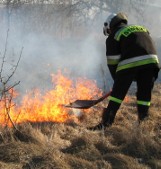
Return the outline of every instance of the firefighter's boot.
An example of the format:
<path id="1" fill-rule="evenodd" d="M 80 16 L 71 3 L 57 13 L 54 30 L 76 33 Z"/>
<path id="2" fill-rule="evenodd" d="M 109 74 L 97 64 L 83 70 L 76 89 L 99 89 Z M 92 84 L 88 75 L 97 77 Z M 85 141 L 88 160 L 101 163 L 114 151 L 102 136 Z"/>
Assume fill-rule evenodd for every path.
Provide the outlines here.
<path id="1" fill-rule="evenodd" d="M 149 114 L 148 112 L 149 108 L 148 106 L 138 105 L 138 120 L 140 124 L 141 122 L 148 118 Z"/>
<path id="2" fill-rule="evenodd" d="M 111 126 L 114 121 L 115 115 L 116 115 L 116 111 L 112 111 L 107 109 L 109 108 L 104 108 L 102 116 L 102 121 L 98 124 L 94 126 L 86 128 L 89 130 L 95 131 L 96 130 L 104 130 L 106 128 Z"/>

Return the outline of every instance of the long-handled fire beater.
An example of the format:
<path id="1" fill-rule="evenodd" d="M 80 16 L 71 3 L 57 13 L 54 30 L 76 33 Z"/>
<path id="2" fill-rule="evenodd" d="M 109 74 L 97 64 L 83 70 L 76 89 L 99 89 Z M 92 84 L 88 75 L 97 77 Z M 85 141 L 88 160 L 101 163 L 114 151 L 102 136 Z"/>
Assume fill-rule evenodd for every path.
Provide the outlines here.
<path id="1" fill-rule="evenodd" d="M 110 96 L 111 92 L 111 91 L 107 93 L 100 98 L 96 100 L 77 100 L 73 102 L 66 105 L 62 105 L 62 106 L 70 108 L 83 109 L 87 109 L 97 104 L 102 101 L 109 96 Z"/>

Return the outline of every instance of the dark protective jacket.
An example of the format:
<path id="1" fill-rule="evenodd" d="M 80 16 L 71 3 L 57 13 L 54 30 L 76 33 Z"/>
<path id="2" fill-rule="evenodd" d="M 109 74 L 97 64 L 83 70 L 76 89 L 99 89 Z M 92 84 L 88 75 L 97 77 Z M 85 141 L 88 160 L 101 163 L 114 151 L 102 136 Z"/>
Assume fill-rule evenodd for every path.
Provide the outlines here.
<path id="1" fill-rule="evenodd" d="M 106 49 L 107 63 L 111 74 L 114 80 L 115 74 L 121 71 L 126 71 L 130 69 L 136 69 L 143 68 L 151 66 L 152 67 L 156 67 L 156 79 L 158 74 L 159 68 L 159 61 L 158 59 L 156 50 L 152 39 L 149 34 L 148 30 L 145 27 L 137 25 L 127 25 L 123 23 L 119 24 L 116 28 L 112 30 L 111 34 L 108 37 L 106 41 Z"/>

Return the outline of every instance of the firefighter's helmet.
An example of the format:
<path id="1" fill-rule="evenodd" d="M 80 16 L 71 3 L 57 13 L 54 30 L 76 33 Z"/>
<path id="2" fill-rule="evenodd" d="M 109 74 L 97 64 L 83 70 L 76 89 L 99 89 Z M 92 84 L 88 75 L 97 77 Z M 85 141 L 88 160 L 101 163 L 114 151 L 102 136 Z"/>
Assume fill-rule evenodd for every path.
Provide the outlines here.
<path id="1" fill-rule="evenodd" d="M 115 26 L 119 25 L 121 22 L 126 24 L 128 23 L 128 19 L 125 13 L 121 12 L 117 14 L 114 13 L 110 14 L 104 23 L 104 26 L 103 31 L 104 35 L 109 35 L 111 29 L 115 28 Z"/>

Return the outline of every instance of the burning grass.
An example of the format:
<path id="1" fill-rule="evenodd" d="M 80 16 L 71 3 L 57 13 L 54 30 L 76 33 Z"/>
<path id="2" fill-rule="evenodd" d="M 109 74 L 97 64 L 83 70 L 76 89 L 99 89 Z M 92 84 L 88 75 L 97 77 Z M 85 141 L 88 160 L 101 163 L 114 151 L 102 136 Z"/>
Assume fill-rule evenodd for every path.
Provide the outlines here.
<path id="1" fill-rule="evenodd" d="M 87 113 L 82 113 L 82 116 L 77 121 L 55 122 L 52 121 L 48 122 L 37 121 L 39 122 L 30 121 L 32 122 L 23 122 L 17 125 L 18 131 L 13 128 L 5 127 L 0 127 L 0 168 L 7 169 L 77 169 L 75 168 L 82 169 L 125 169 L 157 169 L 161 168 L 161 96 L 160 98 L 161 85 L 157 84 L 154 89 L 152 99 L 152 104 L 150 110 L 150 118 L 139 126 L 137 123 L 137 118 L 135 102 L 135 96 L 131 95 L 127 96 L 128 100 L 123 104 L 118 112 L 114 125 L 104 131 L 97 132 L 87 131 L 85 127 L 98 123 L 100 119 L 102 109 L 101 106 L 105 106 L 108 101 L 106 100 L 98 106 L 94 107 Z"/>
<path id="2" fill-rule="evenodd" d="M 8 95 L 3 97 L 0 102 L 0 124 L 4 126 L 12 126 L 11 120 L 12 118 L 13 123 L 18 124 L 24 123 L 29 121 L 34 123 L 37 122 L 58 122 L 77 121 L 77 116 L 79 116 L 79 112 L 74 111 L 66 108 L 62 105 L 68 104 L 78 99 L 89 99 L 98 97 L 102 95 L 102 91 L 98 88 L 95 81 L 84 78 L 79 78 L 74 81 L 69 78 L 69 77 L 62 74 L 59 70 L 58 73 L 52 75 L 52 88 L 47 91 L 42 92 L 38 89 L 36 89 L 27 93 L 22 98 L 20 102 L 14 102 L 19 94 L 12 89 L 8 93 Z M 6 116 L 7 112 L 10 116 L 10 119 Z"/>

